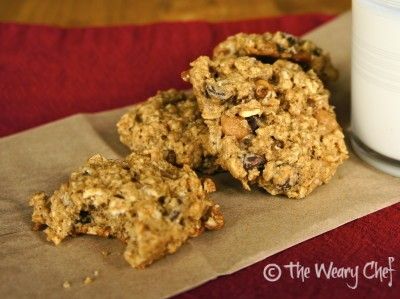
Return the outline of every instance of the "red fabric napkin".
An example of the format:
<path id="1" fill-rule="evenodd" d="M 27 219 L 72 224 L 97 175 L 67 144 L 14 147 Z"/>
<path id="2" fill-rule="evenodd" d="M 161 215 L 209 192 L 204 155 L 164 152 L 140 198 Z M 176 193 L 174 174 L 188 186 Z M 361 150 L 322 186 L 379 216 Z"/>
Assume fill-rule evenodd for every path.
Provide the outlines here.
<path id="1" fill-rule="evenodd" d="M 279 29 L 300 35 L 330 19 L 326 16 L 295 16 L 282 18 L 242 22 L 213 24 L 202 22 L 174 23 L 166 23 L 150 25 L 103 28 L 65 29 L 43 26 L 31 26 L 11 24 L 0 24 L 0 137 L 9 134 L 79 112 L 93 112 L 127 105 L 144 100 L 160 89 L 190 87 L 180 79 L 180 73 L 188 68 L 189 62 L 201 55 L 210 54 L 213 47 L 227 36 L 241 31 L 256 32 Z"/>
<path id="2" fill-rule="evenodd" d="M 206 22 L 164 23 L 151 25 L 76 29 L 63 29 L 51 27 L 10 24 L 0 24 L 0 136 L 4 136 L 79 112 L 93 112 L 132 104 L 146 99 L 160 89 L 190 87 L 180 79 L 180 73 L 187 68 L 190 61 L 203 54 L 210 54 L 214 45 L 229 35 L 239 32 L 287 31 L 296 34 L 302 34 L 331 19 L 328 15 L 302 15 L 249 21 L 211 24 Z M 275 255 L 234 274 L 220 278 L 179 296 L 185 298 L 205 297 L 210 298 L 232 297 L 237 298 L 273 297 L 288 298 L 308 298 L 312 297 L 333 298 L 368 297 L 375 298 L 400 298 L 398 272 L 394 274 L 392 287 L 388 287 L 386 278 L 382 283 L 378 279 L 368 280 L 361 278 L 357 289 L 351 291 L 345 283 L 352 284 L 353 280 L 309 278 L 304 282 L 286 275 L 276 282 L 269 282 L 263 278 L 264 267 L 272 262 L 281 266 L 293 261 L 312 267 L 317 263 L 324 262 L 328 266 L 331 261 L 338 267 L 362 266 L 371 259 L 387 266 L 389 256 L 395 256 L 394 266 L 399 270 L 400 236 L 400 205 L 396 205 L 348 224 Z"/>

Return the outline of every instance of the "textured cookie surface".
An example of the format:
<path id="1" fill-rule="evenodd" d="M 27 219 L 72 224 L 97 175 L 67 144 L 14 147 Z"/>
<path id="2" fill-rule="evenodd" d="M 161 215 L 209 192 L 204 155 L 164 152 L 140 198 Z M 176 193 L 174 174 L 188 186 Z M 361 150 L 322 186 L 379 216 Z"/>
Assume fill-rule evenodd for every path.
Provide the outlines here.
<path id="1" fill-rule="evenodd" d="M 77 171 L 71 174 L 69 181 L 65 183 L 49 197 L 42 193 L 38 193 L 31 198 L 30 203 L 34 210 L 32 217 L 35 229 L 44 228 L 48 239 L 58 245 L 65 237 L 80 234 L 117 237 L 128 244 L 123 256 L 133 267 L 142 268 L 165 255 L 174 252 L 190 237 L 198 236 L 205 229 L 220 229 L 223 225 L 223 219 L 218 206 L 207 197 L 207 193 L 215 190 L 213 182 L 207 178 L 203 184 L 193 171 L 186 166 L 180 169 L 164 161 L 155 161 L 145 156 L 133 153 L 124 160 L 108 160 L 98 154 L 89 159 L 87 163 Z"/>
<path id="2" fill-rule="evenodd" d="M 154 158 L 158 159 L 162 158 L 175 165 L 180 166 L 187 164 L 192 168 L 207 173 L 211 173 L 216 170 L 214 159 L 205 149 L 203 145 L 207 141 L 208 135 L 208 130 L 200 114 L 196 100 L 192 93 L 188 91 L 178 91 L 173 89 L 160 92 L 150 99 L 131 108 L 129 112 L 122 116 L 117 126 L 121 142 L 128 146 L 131 150 L 140 153 L 149 154 Z"/>
<path id="3" fill-rule="evenodd" d="M 318 186 L 329 181 L 338 167 L 347 157 L 347 152 L 342 131 L 336 120 L 334 112 L 328 101 L 329 93 L 313 71 L 304 72 L 299 65 L 281 59 L 272 64 L 264 64 L 252 57 L 227 58 L 216 61 L 204 56 L 199 58 L 191 64 L 192 68 L 183 74 L 184 79 L 191 82 L 203 116 L 210 132 L 208 147 L 210 152 L 218 156 L 217 163 L 242 182 L 243 186 L 248 190 L 252 184 L 260 186 L 272 194 L 284 194 L 293 198 L 302 198 Z"/>
<path id="4" fill-rule="evenodd" d="M 214 58 L 249 56 L 254 57 L 263 62 L 271 63 L 277 59 L 285 59 L 297 63 L 302 66 L 303 70 L 307 71 L 312 68 L 318 76 L 325 82 L 329 81 L 336 80 L 338 74 L 337 70 L 333 67 L 330 59 L 329 54 L 309 40 L 299 38 L 289 34 L 281 32 L 271 33 L 268 32 L 263 34 L 248 34 L 242 33 L 229 37 L 224 41 L 217 45 L 214 50 Z"/>

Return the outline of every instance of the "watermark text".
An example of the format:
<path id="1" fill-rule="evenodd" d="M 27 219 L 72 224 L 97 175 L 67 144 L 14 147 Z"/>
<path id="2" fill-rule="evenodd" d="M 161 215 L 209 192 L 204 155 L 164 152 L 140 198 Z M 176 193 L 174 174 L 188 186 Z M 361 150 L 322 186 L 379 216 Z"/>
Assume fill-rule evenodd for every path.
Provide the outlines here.
<path id="1" fill-rule="evenodd" d="M 389 287 L 393 287 L 393 279 L 394 265 L 395 257 L 388 257 L 386 263 L 379 263 L 375 261 L 369 261 L 364 264 L 351 267 L 337 266 L 334 262 L 324 263 L 316 263 L 312 266 L 307 266 L 303 265 L 299 262 L 291 262 L 281 266 L 272 263 L 265 266 L 263 271 L 263 275 L 266 280 L 270 282 L 276 282 L 284 275 L 288 275 L 291 279 L 303 282 L 312 277 L 329 280 L 334 279 L 339 279 L 344 281 L 348 288 L 353 289 L 357 288 L 361 279 L 372 280 L 377 280 Z"/>

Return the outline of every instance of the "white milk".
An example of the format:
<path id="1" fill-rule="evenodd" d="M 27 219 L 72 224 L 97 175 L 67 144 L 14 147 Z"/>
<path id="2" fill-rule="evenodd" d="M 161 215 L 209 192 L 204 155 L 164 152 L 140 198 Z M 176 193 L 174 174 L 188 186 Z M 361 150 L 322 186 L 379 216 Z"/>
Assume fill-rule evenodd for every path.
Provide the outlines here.
<path id="1" fill-rule="evenodd" d="M 400 175 L 400 162 L 400 0 L 353 0 L 352 68 L 352 113 L 351 117 L 353 138 L 354 149 L 364 160 L 385 171 L 395 175 Z M 371 162 L 371 160 L 379 160 L 383 163 L 390 164 L 385 166 L 379 165 L 379 161 Z M 369 154 L 369 159 L 364 156 Z"/>

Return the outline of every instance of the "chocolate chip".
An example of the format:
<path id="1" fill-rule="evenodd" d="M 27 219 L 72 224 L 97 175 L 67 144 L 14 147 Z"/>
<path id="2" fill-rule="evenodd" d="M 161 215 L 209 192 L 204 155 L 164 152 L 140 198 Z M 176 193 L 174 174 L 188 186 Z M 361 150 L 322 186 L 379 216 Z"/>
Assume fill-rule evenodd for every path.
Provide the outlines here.
<path id="1" fill-rule="evenodd" d="M 135 121 L 138 123 L 142 123 L 143 121 L 142 115 L 138 114 L 135 116 Z"/>
<path id="2" fill-rule="evenodd" d="M 258 170 L 262 170 L 266 161 L 265 158 L 260 155 L 254 154 L 249 154 L 245 156 L 244 161 L 244 168 L 247 170 L 254 169 L 252 168 L 257 168 Z"/>
<path id="3" fill-rule="evenodd" d="M 217 79 L 219 77 L 219 73 L 218 72 L 214 67 L 210 66 L 209 67 L 209 72 L 214 79 Z"/>
<path id="4" fill-rule="evenodd" d="M 311 156 L 314 158 L 316 158 L 316 153 L 314 145 L 311 150 Z"/>
<path id="5" fill-rule="evenodd" d="M 132 172 L 130 173 L 131 177 L 131 182 L 138 182 L 140 177 L 140 176 L 139 174 L 135 172 Z"/>
<path id="6" fill-rule="evenodd" d="M 284 142 L 280 140 L 275 140 L 275 147 L 282 149 L 284 146 Z"/>
<path id="7" fill-rule="evenodd" d="M 173 165 L 176 165 L 176 153 L 174 151 L 170 150 L 168 150 L 168 151 L 165 158 L 167 162 L 168 162 Z"/>
<path id="8" fill-rule="evenodd" d="M 314 55 L 319 56 L 322 54 L 322 49 L 320 48 L 315 48 L 312 52 Z"/>
<path id="9" fill-rule="evenodd" d="M 257 116 L 249 116 L 251 117 L 247 117 L 246 119 L 253 133 L 255 133 L 255 131 L 259 128 L 258 121 L 259 117 Z"/>
<path id="10" fill-rule="evenodd" d="M 290 104 L 289 101 L 285 100 L 287 99 L 283 99 L 280 101 L 280 105 L 282 109 L 283 110 L 287 112 L 288 112 L 290 108 Z"/>
<path id="11" fill-rule="evenodd" d="M 114 198 L 115 197 L 122 199 L 125 199 L 124 196 L 123 196 L 119 194 L 114 194 Z"/>
<path id="12" fill-rule="evenodd" d="M 79 214 L 79 217 L 78 222 L 82 223 L 83 224 L 87 224 L 91 222 L 92 220 L 89 212 L 84 210 L 81 210 Z"/>
<path id="13" fill-rule="evenodd" d="M 164 205 L 165 203 L 165 201 L 166 197 L 164 196 L 162 196 L 158 198 L 158 200 L 159 204 Z"/>
<path id="14" fill-rule="evenodd" d="M 274 73 L 269 79 L 268 82 L 274 85 L 275 85 L 279 83 L 279 77 L 278 75 Z"/>
<path id="15" fill-rule="evenodd" d="M 244 145 L 249 147 L 250 145 L 251 147 L 252 142 L 251 138 L 247 137 L 243 138 L 241 141 Z"/>
<path id="16" fill-rule="evenodd" d="M 301 62 L 297 62 L 303 70 L 304 71 L 306 72 L 310 70 L 311 68 L 311 64 L 308 62 L 303 61 Z"/>
<path id="17" fill-rule="evenodd" d="M 279 140 L 276 140 L 276 144 L 275 142 L 276 147 L 280 148 L 281 150 L 284 146 L 284 145 L 283 141 Z"/>
<path id="18" fill-rule="evenodd" d="M 270 56 L 264 55 L 250 55 L 250 57 L 252 57 L 264 64 L 272 64 L 278 60 L 278 58 Z"/>
<path id="19" fill-rule="evenodd" d="M 287 39 L 288 44 L 290 47 L 294 45 L 296 41 L 297 40 L 293 37 L 292 36 L 288 36 Z"/>

